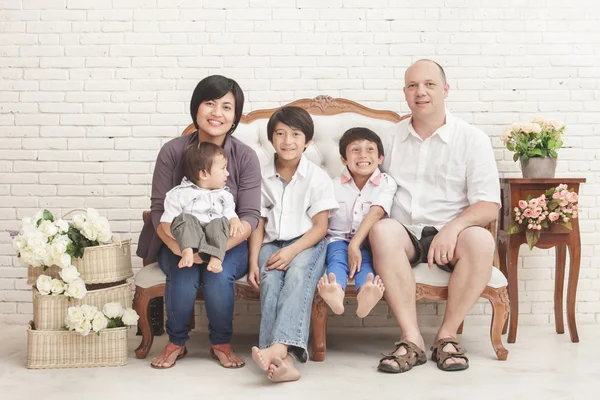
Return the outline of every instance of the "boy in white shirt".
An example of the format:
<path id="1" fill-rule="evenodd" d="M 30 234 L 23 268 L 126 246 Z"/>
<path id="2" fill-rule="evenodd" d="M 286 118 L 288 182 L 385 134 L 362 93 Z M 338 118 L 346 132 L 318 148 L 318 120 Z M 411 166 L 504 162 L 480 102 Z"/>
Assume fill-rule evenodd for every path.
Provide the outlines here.
<path id="1" fill-rule="evenodd" d="M 201 142 L 197 145 L 191 145 L 185 150 L 182 162 L 184 174 L 181 184 L 167 192 L 164 205 L 164 212 L 160 220 L 165 232 L 175 240 L 181 250 L 181 259 L 177 267 L 181 268 L 193 266 L 193 255 L 196 250 L 204 262 L 208 262 L 207 270 L 214 273 L 222 272 L 222 261 L 224 257 L 228 238 L 243 232 L 243 226 L 235 211 L 235 205 L 233 197 L 225 185 L 229 174 L 227 170 L 227 158 L 222 148 L 209 142 Z"/>
<path id="2" fill-rule="evenodd" d="M 341 160 L 345 167 L 340 177 L 336 177 L 333 182 L 336 198 L 340 206 L 336 213 L 332 213 L 329 219 L 327 259 L 327 274 L 320 279 L 318 285 L 318 292 L 335 314 L 342 314 L 344 310 L 343 300 L 348 279 L 355 279 L 358 305 L 356 313 L 361 318 L 366 316 L 382 297 L 385 289 L 379 276 L 374 276 L 371 253 L 362 245 L 367 239 L 371 227 L 378 221 L 389 214 L 397 187 L 395 180 L 391 176 L 380 172 L 378 166 L 382 163 L 384 156 L 382 141 L 377 134 L 367 128 L 357 127 L 345 132 L 339 142 Z"/>
<path id="3" fill-rule="evenodd" d="M 272 115 L 267 126 L 268 138 L 277 152 L 272 163 L 263 169 L 261 217 L 258 227 L 250 236 L 249 247 L 249 267 L 248 282 L 261 293 L 261 319 L 259 347 L 252 347 L 252 358 L 274 383 L 300 379 L 300 374 L 294 365 L 291 354 L 302 362 L 306 361 L 312 302 L 318 279 L 323 274 L 326 252 L 326 238 L 329 211 L 337 208 L 332 182 L 327 173 L 306 158 L 303 153 L 313 138 L 314 126 L 311 116 L 303 109 L 298 107 L 283 107 Z"/>

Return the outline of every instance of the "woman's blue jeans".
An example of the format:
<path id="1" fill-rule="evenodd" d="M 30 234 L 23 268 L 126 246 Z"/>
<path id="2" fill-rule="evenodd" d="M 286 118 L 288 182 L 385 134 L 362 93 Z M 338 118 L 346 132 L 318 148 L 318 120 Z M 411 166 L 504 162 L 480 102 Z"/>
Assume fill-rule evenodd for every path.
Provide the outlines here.
<path id="1" fill-rule="evenodd" d="M 230 342 L 233 331 L 233 319 L 235 288 L 235 281 L 245 275 L 248 270 L 248 248 L 247 241 L 244 242 L 226 252 L 222 265 L 223 269 L 221 273 L 216 274 L 206 270 L 206 264 L 195 264 L 187 268 L 178 268 L 178 264 L 181 257 L 177 256 L 164 244 L 160 250 L 158 256 L 159 266 L 166 276 L 165 299 L 167 317 L 166 328 L 170 342 L 181 347 L 187 342 L 191 328 L 189 318 L 193 315 L 196 296 L 198 289 L 202 289 L 205 301 L 205 308 L 209 323 L 209 339 L 211 344 L 224 344 Z"/>
<path id="2" fill-rule="evenodd" d="M 285 271 L 277 270 L 266 270 L 266 263 L 270 256 L 279 250 L 291 244 L 298 239 L 287 241 L 276 241 L 262 245 L 259 257 L 261 298 L 261 310 L 262 314 L 260 327 L 259 346 L 262 349 L 278 343 L 300 348 L 305 354 L 307 347 L 313 298 L 318 280 L 324 274 L 327 242 L 324 238 L 314 246 L 303 251 L 294 258 Z"/>

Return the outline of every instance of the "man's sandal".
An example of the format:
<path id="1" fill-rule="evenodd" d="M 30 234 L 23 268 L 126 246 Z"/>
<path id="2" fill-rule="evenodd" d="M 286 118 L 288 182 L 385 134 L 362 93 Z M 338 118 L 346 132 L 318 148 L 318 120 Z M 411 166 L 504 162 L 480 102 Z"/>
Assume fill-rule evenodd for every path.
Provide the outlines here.
<path id="1" fill-rule="evenodd" d="M 455 338 L 449 337 L 451 338 L 438 339 L 431 348 L 432 352 L 431 360 L 437 363 L 438 368 L 443 371 L 459 371 L 469 369 L 469 360 L 465 355 L 466 351 L 459 344 Z M 459 363 L 445 364 L 449 358 L 461 358 L 465 360 L 465 363 Z M 444 347 L 449 344 L 455 347 L 455 351 L 448 352 L 443 350 Z"/>
<path id="2" fill-rule="evenodd" d="M 402 373 L 410 370 L 415 366 L 423 365 L 427 360 L 426 353 L 414 343 L 409 341 L 400 341 L 395 343 L 396 349 L 389 354 L 383 354 L 384 356 L 380 361 L 377 369 L 382 372 L 391 373 Z M 401 347 L 403 347 L 408 351 L 402 355 L 397 355 L 393 354 Z M 398 369 L 394 368 L 392 364 L 382 363 L 386 360 L 392 360 L 397 364 Z"/>
<path id="3" fill-rule="evenodd" d="M 187 355 L 187 348 L 184 346 L 177 346 L 170 342 L 169 341 L 165 348 L 164 353 L 164 360 L 168 359 L 174 352 L 179 351 L 179 353 L 174 362 L 170 366 L 164 367 L 161 365 L 157 365 L 151 364 L 151 367 L 155 369 L 168 369 L 174 367 L 177 361 L 183 358 Z"/>
<path id="4" fill-rule="evenodd" d="M 232 349 L 230 344 L 218 344 L 216 345 L 211 345 L 210 352 L 211 357 L 219 362 L 221 366 L 228 369 L 232 369 L 241 368 L 245 366 L 245 362 L 242 361 L 241 365 L 233 365 L 232 357 Z M 215 354 L 215 350 L 224 353 L 228 360 L 232 365 L 230 366 L 226 366 L 220 362 L 219 357 Z"/>

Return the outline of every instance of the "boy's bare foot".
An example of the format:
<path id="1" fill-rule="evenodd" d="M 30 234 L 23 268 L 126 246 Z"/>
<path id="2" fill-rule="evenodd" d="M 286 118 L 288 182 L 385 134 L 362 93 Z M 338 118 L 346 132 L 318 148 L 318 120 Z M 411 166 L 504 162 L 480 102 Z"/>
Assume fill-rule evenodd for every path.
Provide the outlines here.
<path id="1" fill-rule="evenodd" d="M 297 381 L 301 376 L 300 372 L 296 368 L 290 355 L 287 355 L 283 360 L 279 358 L 274 359 L 272 364 L 269 367 L 268 375 L 268 379 L 275 383 L 284 382 Z"/>
<path id="2" fill-rule="evenodd" d="M 342 314 L 344 311 L 344 306 L 343 302 L 345 294 L 340 284 L 336 282 L 335 274 L 330 272 L 328 277 L 325 273 L 320 279 L 317 286 L 318 288 L 318 293 L 329 306 L 334 313 L 338 315 Z"/>
<path id="3" fill-rule="evenodd" d="M 179 268 L 190 267 L 193 265 L 193 252 L 192 248 L 186 248 L 182 250 L 181 259 L 178 265 Z"/>
<path id="4" fill-rule="evenodd" d="M 273 362 L 277 358 L 282 359 L 287 356 L 287 346 L 282 344 L 277 343 L 265 349 L 260 350 L 257 346 L 252 347 L 252 357 L 255 362 L 263 371 L 267 371 L 269 367 Z"/>
<path id="5" fill-rule="evenodd" d="M 222 272 L 222 261 L 218 258 L 214 256 L 211 256 L 207 268 L 207 270 L 216 274 Z"/>
<path id="6" fill-rule="evenodd" d="M 362 285 L 356 299 L 358 303 L 356 314 L 361 318 L 366 317 L 383 296 L 385 288 L 381 279 L 378 275 L 373 278 L 373 273 L 369 273 L 366 279 L 366 283 Z"/>

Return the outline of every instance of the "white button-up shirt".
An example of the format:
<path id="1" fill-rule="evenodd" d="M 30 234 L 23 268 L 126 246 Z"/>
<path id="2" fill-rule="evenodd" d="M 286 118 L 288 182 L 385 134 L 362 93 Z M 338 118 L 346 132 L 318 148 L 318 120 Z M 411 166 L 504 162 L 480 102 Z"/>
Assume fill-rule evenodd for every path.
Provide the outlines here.
<path id="1" fill-rule="evenodd" d="M 434 226 L 439 230 L 446 224 L 458 216 L 469 206 L 480 201 L 500 203 L 499 176 L 490 140 L 483 131 L 452 115 L 446 109 L 446 124 L 436 130 L 432 136 L 425 140 L 421 139 L 412 126 L 412 119 L 405 119 L 382 135 L 386 157 L 383 162 L 382 169 L 392 176 L 398 185 L 390 216 L 405 225 L 411 232 L 420 238 L 423 226 Z"/>
<path id="2" fill-rule="evenodd" d="M 172 223 L 173 219 L 182 213 L 190 214 L 196 217 L 200 222 L 203 227 L 214 219 L 225 217 L 229 219 L 236 217 L 234 199 L 227 187 L 215 190 L 210 190 L 201 188 L 184 177 L 181 184 L 168 191 L 165 197 L 164 212 L 161 217 L 160 222 Z"/>
<path id="3" fill-rule="evenodd" d="M 392 177 L 376 169 L 364 186 L 362 190 L 358 189 L 347 167 L 345 167 L 340 177 L 336 177 L 333 181 L 334 190 L 337 202 L 339 203 L 339 208 L 336 212 L 332 212 L 329 219 L 328 238 L 329 242 L 340 241 L 350 241 L 356 232 L 361 223 L 370 210 L 372 206 L 378 206 L 382 207 L 386 214 L 389 215 L 397 187 L 396 183 Z"/>
<path id="4" fill-rule="evenodd" d="M 263 169 L 261 216 L 266 218 L 264 244 L 277 240 L 285 241 L 299 237 L 313 227 L 312 217 L 320 212 L 327 210 L 333 210 L 338 208 L 338 204 L 335 199 L 332 182 L 326 172 L 310 161 L 303 155 L 298 165 L 297 169 L 290 182 L 286 183 L 276 171 L 274 160 Z"/>

